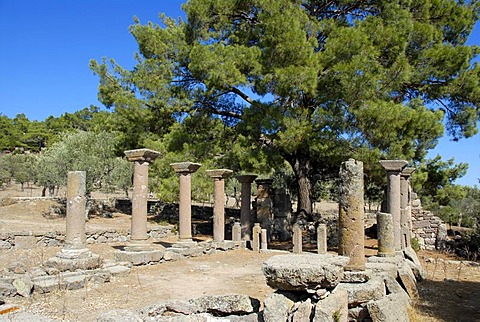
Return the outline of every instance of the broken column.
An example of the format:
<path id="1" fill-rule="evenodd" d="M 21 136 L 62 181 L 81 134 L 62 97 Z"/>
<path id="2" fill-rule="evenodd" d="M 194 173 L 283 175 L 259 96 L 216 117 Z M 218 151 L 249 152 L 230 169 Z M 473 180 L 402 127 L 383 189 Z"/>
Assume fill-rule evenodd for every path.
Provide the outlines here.
<path id="1" fill-rule="evenodd" d="M 260 251 L 260 237 L 262 229 L 259 223 L 255 223 L 253 228 L 252 235 L 252 250 L 257 252 Z"/>
<path id="2" fill-rule="evenodd" d="M 92 269 L 100 267 L 100 259 L 98 255 L 94 254 L 86 248 L 86 239 L 85 216 L 86 198 L 85 194 L 86 190 L 86 171 L 69 171 L 67 175 L 67 187 L 66 232 L 65 245 L 61 252 L 57 253 L 55 257 L 51 258 L 43 264 L 47 267 L 53 267 L 61 271 L 74 271 L 80 269 Z"/>
<path id="3" fill-rule="evenodd" d="M 131 233 L 130 244 L 145 244 L 148 238 L 147 231 L 147 210 L 148 188 L 148 172 L 149 164 L 154 162 L 156 158 L 160 156 L 159 152 L 148 149 L 137 149 L 133 150 L 129 150 L 124 152 L 129 162 L 134 162 L 133 181 L 132 213 L 131 220 Z"/>
<path id="4" fill-rule="evenodd" d="M 267 239 L 268 241 L 267 229 L 261 229 L 261 250 L 267 250 L 268 248 Z"/>
<path id="5" fill-rule="evenodd" d="M 256 210 L 256 221 L 260 223 L 261 227 L 266 229 L 270 231 L 271 225 L 273 218 L 273 212 L 272 214 L 273 206 L 273 194 L 272 187 L 273 179 L 257 179 L 255 181 L 257 185 Z"/>
<path id="6" fill-rule="evenodd" d="M 214 170 L 206 170 L 207 174 L 214 179 L 214 206 L 213 213 L 214 211 L 213 226 L 213 238 L 215 242 L 223 242 L 225 239 L 225 198 L 225 183 L 224 179 L 231 175 L 233 171 L 226 169 L 218 169 Z"/>
<path id="7" fill-rule="evenodd" d="M 401 213 L 401 205 L 400 182 L 400 175 L 402 171 L 406 166 L 408 162 L 404 160 L 381 160 L 380 163 L 387 172 L 387 193 L 386 212 L 391 214 L 393 218 L 394 237 L 395 245 L 395 250 L 400 253 L 402 249 L 401 234 L 401 227 L 400 223 Z"/>
<path id="8" fill-rule="evenodd" d="M 240 242 L 242 240 L 241 235 L 241 226 L 239 222 L 235 222 L 232 228 L 232 240 L 236 242 Z"/>
<path id="9" fill-rule="evenodd" d="M 401 219 L 400 217 L 402 250 L 406 248 L 411 246 L 411 193 L 410 178 L 415 169 L 411 167 L 405 167 L 401 173 L 400 182 L 400 186 L 401 200 L 400 204 L 401 208 Z"/>
<path id="10" fill-rule="evenodd" d="M 191 222 L 191 174 L 197 171 L 201 164 L 197 163 L 187 162 L 183 162 L 179 163 L 174 163 L 170 164 L 179 176 L 179 241 L 192 241 Z"/>
<path id="11" fill-rule="evenodd" d="M 241 184 L 241 214 L 240 219 L 242 240 L 251 240 L 251 184 L 257 177 L 257 175 L 239 175 L 235 177 Z"/>
<path id="12" fill-rule="evenodd" d="M 317 253 L 320 254 L 326 254 L 327 252 L 327 233 L 326 224 L 319 224 L 317 228 Z"/>
<path id="13" fill-rule="evenodd" d="M 379 212 L 377 215 L 377 229 L 378 251 L 378 257 L 392 257 L 396 255 L 395 248 L 395 242 L 393 226 L 393 218 L 391 214 Z"/>
<path id="14" fill-rule="evenodd" d="M 350 159 L 341 164 L 339 176 L 340 180 L 339 215 L 339 240 L 338 255 L 349 256 L 350 260 L 344 269 L 354 271 L 365 270 L 364 235 L 364 192 L 363 169 L 363 162 Z"/>
<path id="15" fill-rule="evenodd" d="M 302 253 L 302 245 L 303 241 L 302 234 L 303 230 L 300 225 L 296 224 L 294 224 L 293 227 L 293 235 L 292 239 L 293 247 L 293 253 L 298 254 Z"/>

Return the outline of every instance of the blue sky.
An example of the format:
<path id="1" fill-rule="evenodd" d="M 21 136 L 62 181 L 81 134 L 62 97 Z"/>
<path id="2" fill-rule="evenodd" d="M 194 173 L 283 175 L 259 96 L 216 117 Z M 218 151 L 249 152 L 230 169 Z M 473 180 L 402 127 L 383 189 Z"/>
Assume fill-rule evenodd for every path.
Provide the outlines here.
<path id="1" fill-rule="evenodd" d="M 163 12 L 175 18 L 182 16 L 181 4 L 183 0 L 43 0 L 0 0 L 0 113 L 12 118 L 22 112 L 31 120 L 43 120 L 50 115 L 59 116 L 67 111 L 71 113 L 91 105 L 102 106 L 97 99 L 98 78 L 90 70 L 88 65 L 91 58 L 100 61 L 102 57 L 114 58 L 123 68 L 131 68 L 134 64 L 134 54 L 137 50 L 135 41 L 127 29 L 133 22 L 134 14 L 143 24 L 149 21 L 158 22 L 158 13 Z M 448 137 L 441 139 L 436 149 L 430 152 L 430 157 L 440 154 L 445 160 L 454 157 L 456 162 L 465 162 L 469 164 L 469 170 L 466 176 L 458 180 L 457 184 L 470 185 L 477 184 L 480 177 L 480 134 L 468 139 L 453 143 Z M 480 25 L 478 22 L 469 40 L 470 44 L 480 44 Z"/>

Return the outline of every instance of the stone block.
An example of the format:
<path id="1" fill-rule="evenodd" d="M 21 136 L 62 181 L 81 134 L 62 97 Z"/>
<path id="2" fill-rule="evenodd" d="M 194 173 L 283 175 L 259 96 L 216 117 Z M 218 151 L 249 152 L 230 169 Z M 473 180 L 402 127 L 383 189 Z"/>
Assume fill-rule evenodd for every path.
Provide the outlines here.
<path id="1" fill-rule="evenodd" d="M 33 314 L 25 312 L 14 312 L 9 314 L 4 315 L 0 315 L 0 322 L 31 322 L 33 321 L 38 322 L 59 322 L 62 320 L 54 319 L 37 314 Z"/>
<path id="2" fill-rule="evenodd" d="M 124 266 L 118 265 L 117 266 L 113 266 L 105 268 L 103 270 L 108 272 L 109 273 L 113 276 L 117 276 L 121 277 L 128 276 L 130 272 L 130 268 Z"/>
<path id="3" fill-rule="evenodd" d="M 145 265 L 149 263 L 153 263 L 158 262 L 164 257 L 164 252 L 161 250 L 154 250 L 132 251 L 127 251 L 121 250 L 115 253 L 115 260 L 121 262 L 129 262 L 136 266 L 141 265 Z"/>
<path id="4" fill-rule="evenodd" d="M 200 311 L 216 315 L 245 314 L 252 313 L 256 311 L 258 312 L 259 304 L 258 300 L 253 299 L 246 295 L 222 295 L 218 296 L 207 296 L 191 300 L 189 302 L 194 305 L 200 308 Z"/>
<path id="5" fill-rule="evenodd" d="M 410 298 L 414 299 L 418 298 L 418 289 L 417 289 L 415 276 L 407 263 L 406 263 L 399 269 L 398 270 L 398 278 L 402 286 L 410 297 Z"/>
<path id="6" fill-rule="evenodd" d="M 3 250 L 10 249 L 12 246 L 9 242 L 2 240 L 0 240 L 0 249 Z"/>
<path id="7" fill-rule="evenodd" d="M 264 303 L 264 309 L 263 314 L 264 322 L 272 322 L 287 321 L 291 309 L 294 305 L 294 302 L 286 296 L 278 292 L 274 292 L 267 297 Z"/>
<path id="8" fill-rule="evenodd" d="M 348 301 L 349 307 L 353 307 L 371 300 L 376 300 L 381 298 L 386 295 L 386 290 L 383 278 L 380 276 L 376 276 L 365 283 L 341 283 L 337 286 L 336 290 L 345 290 L 348 294 Z"/>
<path id="9" fill-rule="evenodd" d="M 343 268 L 349 262 L 349 257 L 339 256 L 335 256 L 328 254 L 312 254 L 307 253 L 303 254 L 294 254 L 273 256 L 262 264 L 262 270 L 266 278 L 268 285 L 279 290 L 294 291 L 303 291 L 308 289 L 327 288 L 333 288 L 338 284 L 343 276 Z"/>
<path id="10" fill-rule="evenodd" d="M 118 310 L 113 310 L 102 314 L 98 317 L 96 321 L 99 322 L 142 322 L 144 321 L 140 314 L 137 313 L 130 310 L 124 309 L 116 309 Z"/>
<path id="11" fill-rule="evenodd" d="M 340 282 L 347 283 L 363 283 L 369 281 L 372 276 L 372 270 L 366 270 L 362 271 L 344 271 L 343 277 L 341 278 Z"/>
<path id="12" fill-rule="evenodd" d="M 169 251 L 167 250 L 164 255 L 163 259 L 166 261 L 173 261 L 182 259 L 186 256 L 184 256 L 178 253 Z"/>
<path id="13" fill-rule="evenodd" d="M 35 236 L 15 236 L 15 248 L 20 249 L 32 249 L 36 247 L 37 240 Z"/>
<path id="14" fill-rule="evenodd" d="M 372 322 L 387 322 L 391 321 L 404 322 L 409 322 L 408 309 L 410 305 L 400 293 L 393 293 L 388 295 L 384 298 L 372 301 L 367 304 L 367 308 Z"/>
<path id="15" fill-rule="evenodd" d="M 23 277 L 18 278 L 13 281 L 13 285 L 15 288 L 17 293 L 22 296 L 25 297 L 29 297 L 32 292 L 33 288 L 33 283 L 30 278 L 26 275 L 22 276 Z"/>
<path id="16" fill-rule="evenodd" d="M 349 297 L 346 290 L 342 290 L 338 288 L 326 298 L 317 302 L 314 315 L 313 322 L 344 322 L 348 321 L 348 299 Z"/>
<path id="17" fill-rule="evenodd" d="M 12 297 L 16 295 L 17 294 L 17 290 L 16 289 L 12 284 L 13 283 L 9 283 L 0 280 L 0 297 Z"/>
<path id="18" fill-rule="evenodd" d="M 291 310 L 291 312 L 289 318 L 292 321 L 310 321 L 311 313 L 312 315 L 313 306 L 311 301 L 309 298 L 305 301 L 300 302 L 296 302 L 294 306 Z"/>
<path id="19" fill-rule="evenodd" d="M 68 252 L 61 252 L 55 257 L 48 259 L 44 264 L 45 267 L 54 268 L 62 272 L 68 271 L 85 270 L 90 270 L 98 268 L 100 266 L 101 262 L 99 255 L 87 252 L 88 255 L 78 257 L 72 256 L 69 259 Z"/>

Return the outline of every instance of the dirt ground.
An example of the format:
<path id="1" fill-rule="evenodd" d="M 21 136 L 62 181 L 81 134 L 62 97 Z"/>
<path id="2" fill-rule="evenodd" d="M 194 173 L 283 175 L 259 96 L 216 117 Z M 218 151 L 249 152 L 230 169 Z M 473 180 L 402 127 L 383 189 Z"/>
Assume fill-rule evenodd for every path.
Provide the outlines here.
<path id="1" fill-rule="evenodd" d="M 103 312 L 116 308 L 137 309 L 165 300 L 194 298 L 207 295 L 245 294 L 263 301 L 273 290 L 266 283 L 260 267 L 264 261 L 279 252 L 257 253 L 246 250 L 237 250 L 228 252 L 154 265 L 133 268 L 128 276 L 114 278 L 110 283 L 100 284 L 90 283 L 84 289 L 72 291 L 60 291 L 44 295 L 34 294 L 29 298 L 16 297 L 7 299 L 7 303 L 13 304 L 28 312 L 41 314 L 66 321 L 93 321 Z M 418 284 L 420 297 L 415 304 L 415 309 L 411 314 L 411 321 L 480 321 L 480 267 L 447 254 L 422 251 L 418 254 L 428 273 L 428 279 Z M 9 197 L 22 194 L 18 188 L 14 187 L 6 190 L 0 190 L 0 201 L 8 205 L 0 206 L 0 232 L 32 230 L 34 231 L 65 230 L 65 219 L 46 219 L 41 214 L 47 210 L 52 201 L 29 201 L 13 202 Z M 22 263 L 28 267 L 37 266 L 60 250 L 60 248 L 53 247 L 28 250 L 13 249 L 0 251 L 0 271 L 15 263 Z M 115 213 L 113 218 L 93 218 L 87 223 L 87 227 L 116 228 L 128 228 L 130 224 L 129 216 Z M 114 245 L 89 245 L 90 249 L 105 259 L 113 259 Z M 375 240 L 368 239 L 366 243 L 367 257 L 376 253 Z M 38 196 L 39 191 L 34 191 L 32 196 Z M 29 191 L 22 193 L 29 195 Z"/>

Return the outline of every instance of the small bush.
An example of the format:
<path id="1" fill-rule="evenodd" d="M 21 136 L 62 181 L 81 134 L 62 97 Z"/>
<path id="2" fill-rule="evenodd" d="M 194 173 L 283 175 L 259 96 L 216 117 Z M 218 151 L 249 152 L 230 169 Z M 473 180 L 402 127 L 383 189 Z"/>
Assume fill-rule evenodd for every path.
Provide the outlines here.
<path id="1" fill-rule="evenodd" d="M 420 244 L 417 238 L 416 237 L 412 237 L 411 240 L 411 245 L 412 249 L 416 252 L 420 251 L 421 247 L 420 248 Z"/>

